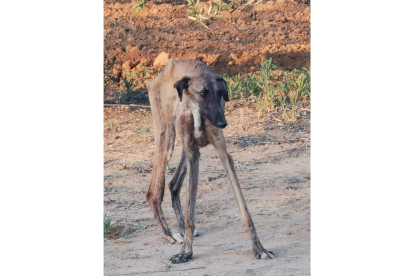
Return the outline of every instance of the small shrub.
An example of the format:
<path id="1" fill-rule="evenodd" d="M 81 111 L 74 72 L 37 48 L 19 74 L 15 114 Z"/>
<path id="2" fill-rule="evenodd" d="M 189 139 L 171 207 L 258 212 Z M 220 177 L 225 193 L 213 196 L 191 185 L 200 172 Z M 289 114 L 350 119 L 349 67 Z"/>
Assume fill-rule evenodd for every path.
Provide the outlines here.
<path id="1" fill-rule="evenodd" d="M 116 132 L 117 130 L 117 128 L 114 121 L 109 119 L 107 119 L 105 123 L 109 128 L 112 132 Z"/>
<path id="2" fill-rule="evenodd" d="M 133 1 L 137 4 L 133 5 L 133 7 L 138 14 L 140 11 L 143 7 L 145 3 L 145 0 L 135 0 Z"/>
<path id="3" fill-rule="evenodd" d="M 109 233 L 109 229 L 111 220 L 112 219 L 106 218 L 106 215 L 104 215 L 104 235 L 106 235 Z"/>
<path id="4" fill-rule="evenodd" d="M 134 83 L 132 78 L 130 74 L 126 74 L 123 80 L 123 84 L 124 82 L 126 96 L 129 98 L 131 94 L 133 87 L 134 89 L 136 85 Z"/>
<path id="5" fill-rule="evenodd" d="M 264 113 L 265 107 L 265 100 L 264 100 L 262 95 L 260 95 L 257 100 L 255 104 L 257 109 L 258 109 L 258 118 L 262 117 Z"/>
<path id="6" fill-rule="evenodd" d="M 146 142 L 150 142 L 150 140 L 146 138 L 146 135 L 149 130 L 150 126 L 151 125 L 145 124 L 141 126 L 140 125 L 139 129 L 143 136 L 143 141 Z"/>
<path id="7" fill-rule="evenodd" d="M 141 70 L 143 71 L 139 71 L 135 73 L 132 77 L 138 77 L 142 84 L 143 83 L 146 81 L 146 77 L 147 73 L 153 73 L 153 70 L 151 69 L 147 69 L 149 68 L 142 65 L 141 66 Z M 159 69 L 157 71 L 159 72 L 163 69 Z"/>
<path id="8" fill-rule="evenodd" d="M 104 54 L 104 88 L 109 89 L 110 89 L 113 84 L 114 81 L 113 78 L 114 77 L 112 72 L 113 68 L 113 66 L 115 63 L 115 59 L 113 58 L 108 58 L 106 54 Z"/>
<path id="9" fill-rule="evenodd" d="M 196 9 L 196 5 L 197 7 L 199 3 L 199 0 L 196 0 L 196 2 L 193 0 L 187 0 L 187 5 L 189 8 L 190 16 L 188 16 L 188 18 L 201 24 L 208 29 L 209 29 L 205 23 L 204 24 L 204 20 L 207 20 L 209 15 L 210 15 L 212 8 L 211 6 L 210 6 L 206 16 L 205 16 L 203 7 L 200 8 L 198 12 Z"/>
<path id="10" fill-rule="evenodd" d="M 232 78 L 227 76 L 226 74 L 223 74 L 223 79 L 227 82 L 227 86 L 229 97 L 232 98 L 240 97 L 241 94 L 242 96 L 242 81 L 240 75 L 240 74 Z"/>
<path id="11" fill-rule="evenodd" d="M 257 76 L 252 74 L 253 75 L 248 76 L 244 84 L 245 86 L 245 88 L 246 94 L 250 94 L 250 96 L 257 95 L 260 91 L 260 86 L 258 85 L 258 81 Z"/>

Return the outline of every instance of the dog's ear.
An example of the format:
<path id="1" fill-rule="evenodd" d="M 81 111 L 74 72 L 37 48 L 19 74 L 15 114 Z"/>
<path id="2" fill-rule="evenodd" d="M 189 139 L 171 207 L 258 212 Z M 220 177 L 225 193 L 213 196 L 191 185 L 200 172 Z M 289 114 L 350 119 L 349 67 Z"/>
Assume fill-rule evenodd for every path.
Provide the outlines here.
<path id="1" fill-rule="evenodd" d="M 191 78 L 186 76 L 184 76 L 181 80 L 177 81 L 174 85 L 174 89 L 175 88 L 177 89 L 180 100 L 181 103 L 182 99 L 183 91 L 188 89 L 188 83 Z"/>
<path id="2" fill-rule="evenodd" d="M 225 80 L 219 75 L 215 75 L 217 81 L 219 86 L 219 89 L 222 95 L 224 100 L 227 102 L 229 101 L 228 91 L 227 88 L 227 84 Z"/>

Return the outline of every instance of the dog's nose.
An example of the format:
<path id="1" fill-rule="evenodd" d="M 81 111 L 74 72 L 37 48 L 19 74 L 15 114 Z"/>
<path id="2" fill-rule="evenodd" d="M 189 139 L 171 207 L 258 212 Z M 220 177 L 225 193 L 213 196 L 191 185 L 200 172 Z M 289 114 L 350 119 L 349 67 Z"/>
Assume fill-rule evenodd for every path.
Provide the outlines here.
<path id="1" fill-rule="evenodd" d="M 223 129 L 227 126 L 227 122 L 222 122 L 218 123 L 217 127 Z"/>

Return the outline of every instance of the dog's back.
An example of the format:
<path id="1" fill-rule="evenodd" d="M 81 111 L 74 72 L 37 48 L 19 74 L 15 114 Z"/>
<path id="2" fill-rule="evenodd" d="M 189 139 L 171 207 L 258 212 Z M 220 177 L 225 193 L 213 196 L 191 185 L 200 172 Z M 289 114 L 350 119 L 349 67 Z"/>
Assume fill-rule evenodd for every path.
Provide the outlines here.
<path id="1" fill-rule="evenodd" d="M 207 65 L 199 61 L 191 59 L 182 59 L 177 61 L 171 58 L 167 63 L 162 72 L 155 78 L 147 83 L 148 94 L 167 93 L 171 91 L 175 91 L 173 84 L 185 76 L 192 77 L 198 76 L 205 73 L 213 74 L 207 66 Z"/>

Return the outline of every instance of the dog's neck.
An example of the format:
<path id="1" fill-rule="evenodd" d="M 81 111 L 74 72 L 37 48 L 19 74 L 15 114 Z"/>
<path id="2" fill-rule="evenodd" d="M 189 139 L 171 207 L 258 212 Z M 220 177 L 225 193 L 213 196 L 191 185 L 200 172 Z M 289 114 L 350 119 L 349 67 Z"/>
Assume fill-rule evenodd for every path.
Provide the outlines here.
<path id="1" fill-rule="evenodd" d="M 195 103 L 190 100 L 190 98 L 189 94 L 186 89 L 183 94 L 183 96 L 181 104 L 182 108 L 182 112 L 186 113 L 188 115 L 192 115 L 194 123 L 194 133 L 195 137 L 200 137 L 202 134 L 202 120 L 200 110 L 198 103 Z"/>

